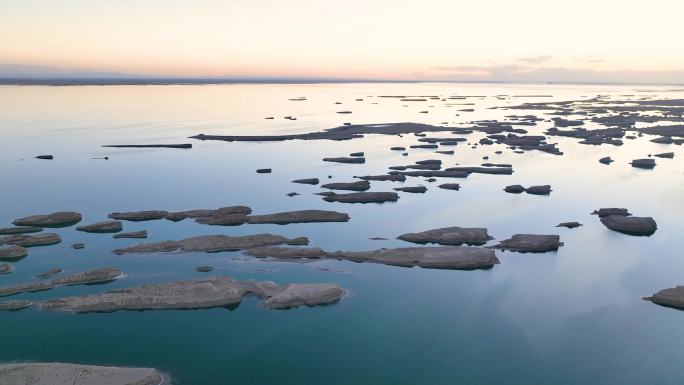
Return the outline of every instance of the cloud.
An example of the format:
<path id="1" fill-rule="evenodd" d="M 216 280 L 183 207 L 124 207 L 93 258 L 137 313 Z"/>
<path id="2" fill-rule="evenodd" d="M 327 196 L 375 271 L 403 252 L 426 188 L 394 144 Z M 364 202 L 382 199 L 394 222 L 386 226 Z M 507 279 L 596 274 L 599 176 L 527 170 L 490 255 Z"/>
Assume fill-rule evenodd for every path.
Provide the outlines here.
<path id="1" fill-rule="evenodd" d="M 528 57 L 524 57 L 517 59 L 517 61 L 529 64 L 540 64 L 548 61 L 552 59 L 554 57 L 550 55 L 537 55 L 539 56 Z"/>

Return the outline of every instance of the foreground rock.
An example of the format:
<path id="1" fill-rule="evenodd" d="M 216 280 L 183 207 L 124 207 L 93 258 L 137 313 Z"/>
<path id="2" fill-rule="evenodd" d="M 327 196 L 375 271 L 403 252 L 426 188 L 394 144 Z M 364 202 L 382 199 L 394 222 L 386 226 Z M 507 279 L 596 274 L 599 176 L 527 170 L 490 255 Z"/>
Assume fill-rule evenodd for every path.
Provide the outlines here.
<path id="1" fill-rule="evenodd" d="M 0 365 L 0 377 L 5 385 L 159 385 L 164 382 L 164 378 L 157 370 L 148 368 L 109 367 L 80 365 L 60 363 L 25 363 L 23 364 L 6 364 Z"/>
<path id="2" fill-rule="evenodd" d="M 186 252 L 210 252 L 235 251 L 264 246 L 270 246 L 287 244 L 290 245 L 305 245 L 309 242 L 307 238 L 302 237 L 292 239 L 277 235 L 267 234 L 258 234 L 256 235 L 237 236 L 219 235 L 211 235 L 194 237 L 176 241 L 166 241 L 154 243 L 142 244 L 114 250 L 113 252 L 118 255 L 146 253 L 169 252 L 179 250 Z"/>
<path id="3" fill-rule="evenodd" d="M 519 252 L 529 252 L 538 253 L 558 250 L 557 249 L 564 244 L 560 240 L 558 235 L 547 235 L 525 234 L 515 234 L 509 239 L 503 241 L 491 248 L 494 248 Z"/>
<path id="4" fill-rule="evenodd" d="M 662 306 L 669 307 L 677 309 L 684 310 L 684 286 L 677 286 L 673 288 L 663 289 L 649 297 L 644 297 L 643 299 L 654 303 Z"/>
<path id="5" fill-rule="evenodd" d="M 82 226 L 77 227 L 76 230 L 79 231 L 91 233 L 114 233 L 119 232 L 123 230 L 122 222 L 118 221 L 104 221 L 88 225 Z"/>
<path id="6" fill-rule="evenodd" d="M 9 246 L 4 246 L 0 247 L 0 260 L 17 260 L 26 257 L 29 253 L 27 249 L 21 246 L 11 245 Z"/>
<path id="7" fill-rule="evenodd" d="M 117 234 L 113 236 L 116 239 L 140 239 L 147 238 L 149 233 L 145 230 L 141 230 L 143 231 L 139 231 L 124 233 Z"/>
<path id="8" fill-rule="evenodd" d="M 84 272 L 50 280 L 35 282 L 30 282 L 26 283 L 0 287 L 0 296 L 8 296 L 25 292 L 35 292 L 49 290 L 55 287 L 65 285 L 74 285 L 85 284 L 102 283 L 111 281 L 121 277 L 123 273 L 119 269 L 110 267 L 91 270 Z"/>
<path id="9" fill-rule="evenodd" d="M 359 252 L 345 251 L 327 252 L 317 248 L 300 248 L 268 247 L 249 250 L 245 254 L 257 257 L 291 260 L 296 259 L 316 259 L 321 258 L 385 264 L 394 266 L 411 267 L 418 266 L 424 268 L 463 270 L 488 269 L 499 263 L 493 250 L 477 247 L 455 246 L 445 247 L 426 247 L 383 249 L 372 251 L 363 251 Z"/>
<path id="10" fill-rule="evenodd" d="M 353 182 L 342 182 L 325 184 L 320 187 L 333 190 L 365 191 L 371 188 L 371 186 L 369 182 L 365 180 Z"/>
<path id="11" fill-rule="evenodd" d="M 350 218 L 348 214 L 334 211 L 318 210 L 302 210 L 300 211 L 295 211 L 285 212 L 263 215 L 252 215 L 248 217 L 248 223 L 253 224 L 276 224 L 283 225 L 297 223 L 331 222 L 348 222 Z"/>
<path id="12" fill-rule="evenodd" d="M 29 307 L 33 305 L 33 302 L 25 300 L 9 300 L 7 301 L 0 301 L 0 311 L 16 311 L 24 309 Z M 2 375 L 4 374 L 2 369 L 3 365 L 0 365 L 0 379 L 3 379 Z"/>
<path id="13" fill-rule="evenodd" d="M 472 228 L 450 227 L 434 229 L 417 233 L 409 233 L 398 236 L 397 239 L 403 240 L 409 242 L 421 244 L 434 243 L 442 245 L 459 246 L 464 244 L 469 245 L 480 245 L 484 244 L 493 238 L 488 233 L 486 228 Z"/>
<path id="14" fill-rule="evenodd" d="M 121 212 L 117 212 L 109 214 L 108 218 L 116 220 L 121 220 L 132 221 L 136 222 L 141 221 L 157 220 L 166 218 L 170 213 L 166 211 L 156 210 L 151 210 L 149 211 Z"/>
<path id="15" fill-rule="evenodd" d="M 32 233 L 40 232 L 44 229 L 40 227 L 24 226 L 16 226 L 18 227 L 0 228 L 0 235 L 12 235 Z"/>
<path id="16" fill-rule="evenodd" d="M 356 192 L 358 193 L 337 194 L 326 196 L 323 199 L 328 202 L 353 203 L 380 203 L 397 201 L 399 198 L 398 194 L 393 192 Z"/>
<path id="17" fill-rule="evenodd" d="M 41 215 L 37 215 L 16 219 L 12 223 L 17 226 L 22 226 L 45 227 L 54 228 L 69 227 L 83 220 L 81 214 L 74 212 L 56 212 L 54 213 Z"/>
<path id="18" fill-rule="evenodd" d="M 68 311 L 79 313 L 108 312 L 123 310 L 139 311 L 144 310 L 183 310 L 238 306 L 244 297 L 251 294 L 262 299 L 265 307 L 273 309 L 286 309 L 304 306 L 315 306 L 333 303 L 339 301 L 343 293 L 342 289 L 336 284 L 323 283 L 305 284 L 291 284 L 279 285 L 273 282 L 236 281 L 228 277 L 212 277 L 208 278 L 181 281 L 116 290 L 100 294 L 80 297 L 68 297 L 41 302 L 40 307 L 45 310 Z"/>
<path id="19" fill-rule="evenodd" d="M 657 229 L 657 225 L 654 219 L 650 217 L 640 217 L 617 215 L 610 215 L 600 218 L 601 222 L 609 229 L 630 235 L 645 236 L 651 236 Z"/>

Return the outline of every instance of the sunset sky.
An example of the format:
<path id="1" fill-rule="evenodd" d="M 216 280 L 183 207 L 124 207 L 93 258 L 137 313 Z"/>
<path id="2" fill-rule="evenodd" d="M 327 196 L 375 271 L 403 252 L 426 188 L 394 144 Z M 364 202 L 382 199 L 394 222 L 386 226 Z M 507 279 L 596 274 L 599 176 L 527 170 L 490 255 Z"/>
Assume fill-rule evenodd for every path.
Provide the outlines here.
<path id="1" fill-rule="evenodd" d="M 448 0 L 348 0 L 344 1 L 302 0 L 1 0 L 0 8 L 0 76 L 32 76 L 99 73 L 157 76 L 196 76 L 319 77 L 429 80 L 613 81 L 618 82 L 684 82 L 683 0 L 577 0 L 564 2 L 548 0 L 484 0 L 470 1 Z"/>

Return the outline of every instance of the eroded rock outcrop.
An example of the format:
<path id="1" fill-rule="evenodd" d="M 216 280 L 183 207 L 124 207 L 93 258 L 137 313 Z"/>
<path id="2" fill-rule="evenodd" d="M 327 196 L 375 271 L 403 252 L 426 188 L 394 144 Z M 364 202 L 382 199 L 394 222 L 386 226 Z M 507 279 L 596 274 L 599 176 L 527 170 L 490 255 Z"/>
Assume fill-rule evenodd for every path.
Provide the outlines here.
<path id="1" fill-rule="evenodd" d="M 509 239 L 502 241 L 496 245 L 490 247 L 499 249 L 520 252 L 529 252 L 538 253 L 552 251 L 556 250 L 563 245 L 558 235 L 517 234 L 516 234 Z"/>
<path id="2" fill-rule="evenodd" d="M 601 223 L 609 229 L 630 235 L 649 236 L 653 234 L 657 229 L 657 225 L 654 219 L 650 217 L 641 217 L 618 215 L 609 215 L 601 218 Z"/>
<path id="3" fill-rule="evenodd" d="M 108 282 L 119 278 L 123 275 L 122 271 L 116 268 L 104 268 L 96 269 L 59 278 L 35 282 L 31 282 L 19 284 L 0 287 L 0 296 L 8 296 L 25 292 L 35 292 L 49 290 L 57 286 L 68 285 L 90 284 Z"/>
<path id="4" fill-rule="evenodd" d="M 112 367 L 80 365 L 61 363 L 21 363 L 17 364 L 0 364 L 0 378 L 3 384 L 12 385 L 159 385 L 164 382 L 164 378 L 157 370 L 149 368 Z"/>
<path id="5" fill-rule="evenodd" d="M 414 243 L 423 244 L 434 243 L 442 245 L 459 246 L 464 244 L 469 245 L 483 245 L 493 238 L 488 233 L 486 228 L 472 228 L 450 227 L 439 228 L 416 233 L 411 233 L 403 234 L 397 237 L 398 239 Z"/>
<path id="6" fill-rule="evenodd" d="M 77 227 L 76 230 L 79 231 L 91 233 L 114 233 L 122 231 L 123 227 L 122 222 L 118 221 L 105 221 Z"/>
<path id="7" fill-rule="evenodd" d="M 348 214 L 334 211 L 322 210 L 302 210 L 298 211 L 294 211 L 260 215 L 252 215 L 248 217 L 248 223 L 253 224 L 277 224 L 282 225 L 298 223 L 331 222 L 347 222 L 350 218 Z"/>
<path id="8" fill-rule="evenodd" d="M 152 243 L 142 244 L 114 250 L 113 252 L 118 255 L 131 254 L 169 252 L 179 250 L 186 252 L 210 252 L 235 251 L 263 246 L 278 245 L 304 245 L 308 244 L 308 239 L 303 237 L 292 239 L 277 235 L 267 234 L 257 234 L 255 235 L 238 236 L 218 235 L 211 235 L 192 237 L 177 241 L 167 241 Z"/>
<path id="9" fill-rule="evenodd" d="M 12 222 L 14 225 L 21 226 L 26 226 L 55 228 L 68 227 L 73 225 L 81 221 L 82 217 L 80 213 L 68 211 L 63 212 L 58 212 L 40 215 L 35 215 L 17 219 Z"/>
<path id="10" fill-rule="evenodd" d="M 121 220 L 132 221 L 136 222 L 141 221 L 157 220 L 166 218 L 169 214 L 169 211 L 155 210 L 148 210 L 146 211 L 119 212 L 112 213 L 108 215 L 108 218 L 116 220 Z"/>
<path id="11" fill-rule="evenodd" d="M 380 203 L 397 201 L 399 198 L 398 194 L 394 192 L 356 192 L 358 193 L 336 194 L 325 196 L 323 199 L 328 202 L 353 203 Z"/>

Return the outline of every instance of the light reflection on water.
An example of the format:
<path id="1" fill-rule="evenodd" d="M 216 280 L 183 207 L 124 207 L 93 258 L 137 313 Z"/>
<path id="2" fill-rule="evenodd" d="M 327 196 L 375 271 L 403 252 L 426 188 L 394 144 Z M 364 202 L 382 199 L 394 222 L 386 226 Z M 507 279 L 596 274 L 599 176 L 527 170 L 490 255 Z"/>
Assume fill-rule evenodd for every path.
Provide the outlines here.
<path id="1" fill-rule="evenodd" d="M 62 210 L 82 211 L 85 223 L 102 220 L 108 212 L 144 209 L 184 210 L 246 204 L 257 213 L 318 208 L 349 212 L 350 223 L 208 227 L 190 221 L 125 223 L 126 231 L 148 229 L 151 242 L 207 234 L 250 234 L 266 232 L 311 238 L 312 245 L 330 250 L 407 246 L 393 238 L 402 233 L 446 226 L 483 226 L 499 241 L 515 233 L 558 233 L 565 244 L 557 253 L 536 254 L 498 253 L 502 263 L 490 271 L 438 271 L 332 261 L 304 264 L 233 260 L 239 253 L 114 256 L 112 249 L 139 242 L 57 228 L 64 241 L 58 246 L 32 249 L 30 256 L 15 264 L 15 273 L 0 277 L 0 284 L 20 282 L 57 265 L 71 273 L 97 267 L 117 266 L 129 276 L 106 286 L 64 287 L 15 297 L 37 300 L 198 276 L 193 267 L 208 264 L 235 278 L 295 282 L 338 282 L 353 294 L 338 304 L 321 308 L 274 311 L 262 309 L 254 298 L 246 300 L 238 309 L 77 315 L 28 310 L 0 314 L 0 361 L 52 361 L 157 367 L 172 374 L 178 384 L 417 384 L 570 384 L 681 383 L 684 333 L 683 313 L 644 302 L 639 298 L 683 282 L 681 222 L 684 191 L 681 147 L 650 143 L 647 136 L 618 147 L 584 146 L 569 138 L 552 138 L 566 155 L 558 156 L 538 152 L 493 154 L 498 145 L 473 150 L 464 145 L 455 146 L 456 155 L 439 155 L 427 150 L 412 150 L 406 158 L 388 147 L 415 145 L 416 137 L 370 136 L 363 140 L 266 143 L 199 142 L 186 137 L 197 134 L 278 134 L 308 132 L 352 123 L 410 122 L 459 124 L 478 119 L 503 119 L 504 115 L 536 112 L 487 109 L 526 102 L 590 98 L 598 94 L 673 97 L 681 95 L 666 88 L 640 94 L 634 87 L 447 84 L 340 84 L 334 85 L 107 86 L 101 87 L 0 87 L 0 109 L 2 201 L 0 224 L 8 224 L 18 216 Z M 426 194 L 403 194 L 397 204 L 349 205 L 322 202 L 317 187 L 289 183 L 296 178 L 317 177 L 324 181 L 350 181 L 354 175 L 385 173 L 388 166 L 407 164 L 421 159 L 440 158 L 448 165 L 479 165 L 486 154 L 492 162 L 514 164 L 514 175 L 472 175 L 460 182 L 461 192 L 442 190 L 420 178 L 409 179 L 405 185 L 425 184 L 429 189 Z M 649 238 L 626 236 L 606 230 L 590 212 L 599 207 L 628 207 L 634 214 L 655 217 L 660 229 Z M 486 95 L 473 106 L 446 107 L 442 101 L 405 102 L 376 95 Z M 548 197 L 505 194 L 501 189 L 508 184 L 552 184 L 554 192 Z M 193 143 L 193 150 L 100 148 L 107 143 Z M 630 160 L 666 150 L 676 152 L 674 160 L 658 159 L 655 171 L 635 170 L 627 164 Z M 366 165 L 327 164 L 320 158 L 365 151 Z M 493 98 L 497 95 L 551 94 L 554 98 Z M 571 230 L 552 227 L 561 222 L 577 220 L 585 226 Z M 373 181 L 373 191 L 387 191 L 398 184 Z M 616 160 L 610 167 L 597 163 L 598 158 L 609 155 Z M 53 162 L 32 159 L 38 154 L 55 154 Z M 258 175 L 254 169 L 272 167 L 274 174 Z M 551 125 L 544 121 L 529 131 L 541 132 Z M 85 242 L 84 251 L 68 248 L 74 242 Z M 326 267 L 348 273 L 325 272 L 315 267 Z M 388 241 L 369 241 L 374 236 L 388 237 Z M 473 143 L 483 136 L 477 133 L 468 137 Z M 302 195 L 291 198 L 284 195 L 294 190 Z M 475 108 L 473 113 L 455 111 L 461 108 Z M 349 116 L 334 113 L 342 110 L 354 111 Z M 305 95 L 308 101 L 287 101 Z"/>

